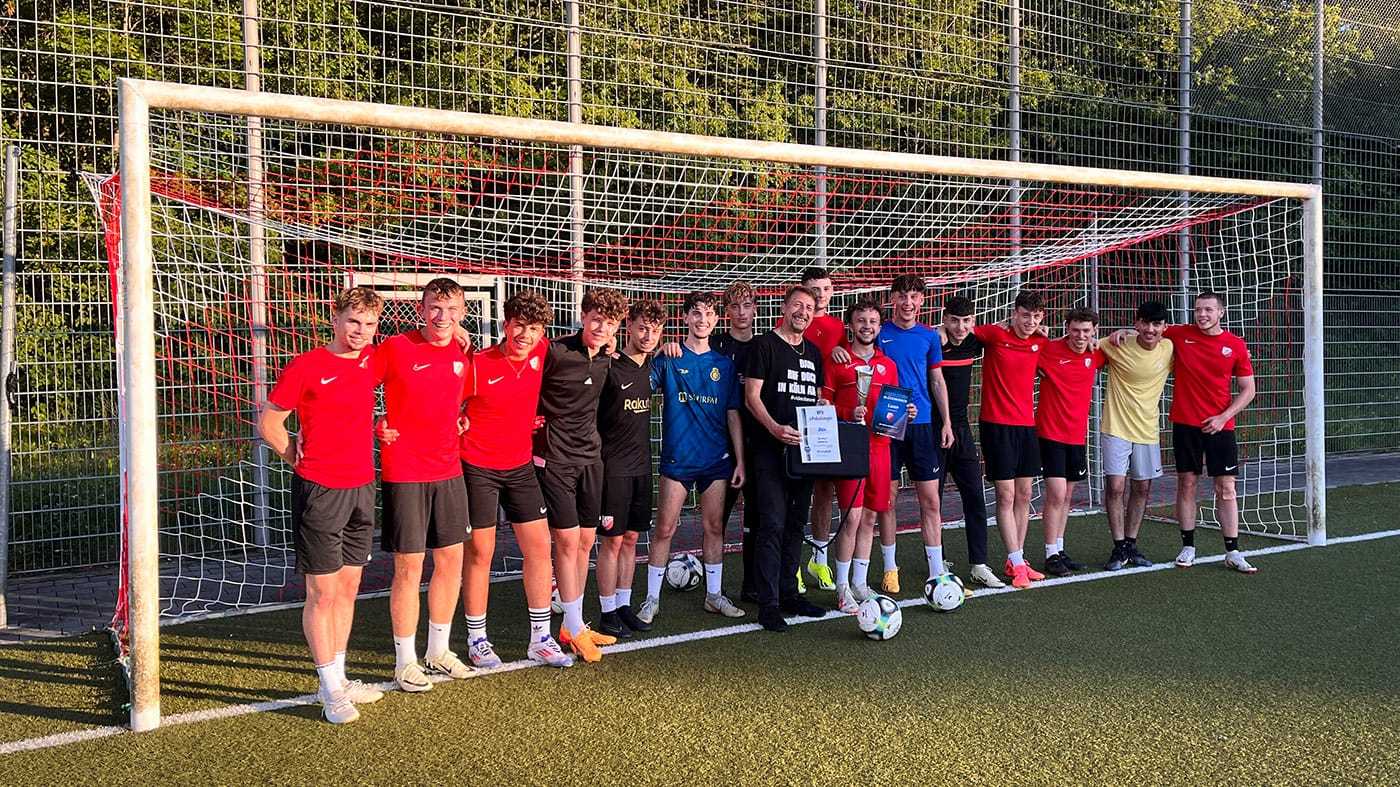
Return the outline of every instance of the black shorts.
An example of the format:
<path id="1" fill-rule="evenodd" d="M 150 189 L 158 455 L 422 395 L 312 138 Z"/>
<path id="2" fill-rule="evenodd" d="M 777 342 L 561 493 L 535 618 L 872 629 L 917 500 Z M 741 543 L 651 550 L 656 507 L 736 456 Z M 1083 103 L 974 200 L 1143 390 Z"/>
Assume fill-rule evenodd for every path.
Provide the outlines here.
<path id="1" fill-rule="evenodd" d="M 494 470 L 475 467 L 463 462 L 463 477 L 469 505 L 470 524 L 473 529 L 495 528 L 502 510 L 506 520 L 514 525 L 545 519 L 547 511 L 532 465 L 528 463 L 508 470 Z"/>
<path id="2" fill-rule="evenodd" d="M 994 481 L 1036 476 L 1040 474 L 1040 455 L 1038 437 L 1033 426 L 1013 426 L 980 421 L 979 428 L 986 478 Z"/>
<path id="3" fill-rule="evenodd" d="M 1087 453 L 1085 444 L 1074 445 L 1039 437 L 1039 451 L 1044 478 L 1062 478 L 1072 483 L 1084 480 L 1087 476 Z"/>
<path id="4" fill-rule="evenodd" d="M 382 522 L 381 545 L 386 553 L 421 553 L 428 549 L 437 549 L 461 544 L 470 532 L 466 486 L 460 477 L 432 482 L 385 482 L 381 483 L 382 499 Z"/>
<path id="5" fill-rule="evenodd" d="M 1234 430 L 1227 430 L 1212 434 L 1205 434 L 1202 427 L 1173 423 L 1173 445 L 1177 472 L 1200 475 L 1207 469 L 1210 476 L 1238 476 L 1240 464 Z"/>
<path id="6" fill-rule="evenodd" d="M 600 460 L 591 464 L 574 466 L 551 463 L 536 468 L 540 488 L 543 494 L 548 513 L 548 522 L 551 529 L 569 529 L 581 526 L 595 527 L 600 523 L 603 481 L 603 468 Z"/>
<path id="7" fill-rule="evenodd" d="M 347 566 L 364 566 L 370 562 L 375 520 L 375 486 L 373 482 L 358 487 L 345 489 L 325 487 L 293 474 L 291 485 L 291 520 L 297 572 L 303 574 L 332 574 Z"/>
<path id="8" fill-rule="evenodd" d="M 629 476 L 607 476 L 604 480 L 602 515 L 599 525 L 599 534 L 605 536 L 620 536 L 630 532 L 642 533 L 650 530 L 652 526 L 653 496 L 654 492 L 653 477 L 649 473 L 645 475 Z"/>
<path id="9" fill-rule="evenodd" d="M 916 482 L 937 480 L 942 472 L 943 456 L 939 438 L 941 427 L 935 427 L 932 423 L 908 424 L 904 440 L 890 440 L 891 477 L 894 481 L 900 478 L 901 468 L 907 466 L 911 480 Z"/>

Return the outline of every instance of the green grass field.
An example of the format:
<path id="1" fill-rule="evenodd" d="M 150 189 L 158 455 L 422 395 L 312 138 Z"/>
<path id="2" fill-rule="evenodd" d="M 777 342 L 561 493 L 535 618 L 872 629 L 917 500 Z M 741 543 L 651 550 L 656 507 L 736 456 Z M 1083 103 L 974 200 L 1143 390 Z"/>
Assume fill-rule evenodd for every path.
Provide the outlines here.
<path id="1" fill-rule="evenodd" d="M 391 692 L 346 728 L 324 724 L 315 704 L 179 724 L 0 757 L 0 783 L 386 783 L 551 784 L 588 782 L 758 784 L 911 783 L 1384 784 L 1400 775 L 1400 676 L 1394 666 L 1400 635 L 1394 612 L 1400 593 L 1400 548 L 1388 538 L 1257 556 L 1260 574 L 1245 577 L 1208 562 L 1189 570 L 1144 571 L 975 598 L 953 615 L 906 607 L 902 634 L 890 642 L 868 642 L 850 619 L 815 621 L 779 635 L 756 631 L 725 632 L 727 622 L 699 611 L 700 595 L 671 593 L 665 597 L 657 636 L 706 631 L 723 635 L 609 654 L 600 665 L 521 669 L 440 685 L 424 696 Z M 293 698 L 316 688 L 293 610 L 168 627 L 162 631 L 164 714 L 171 716 Z M 91 636 L 1 648 L 7 692 L 0 704 L 0 743 L 124 723 L 123 692 L 103 636 Z M 1331 490 L 1329 520 L 1334 537 L 1387 530 L 1400 503 L 1400 484 Z M 351 676 L 383 681 L 393 669 L 385 599 L 361 602 L 351 656 Z M 517 583 L 493 587 L 492 637 L 506 659 L 523 656 L 524 611 Z M 1101 519 L 1071 520 L 1070 550 L 1087 562 L 1100 562 L 1105 540 Z M 1170 560 L 1178 542 L 1168 526 L 1148 524 L 1143 542 L 1147 555 Z M 908 580 L 921 557 L 915 539 L 900 543 Z M 1218 535 L 1201 531 L 1202 553 L 1219 553 Z M 960 532 L 948 534 L 950 556 L 965 555 Z M 1252 539 L 1246 548 L 1267 548 L 1276 542 Z M 832 594 L 812 591 L 811 598 L 828 605 Z M 920 590 L 907 580 L 905 598 Z"/>

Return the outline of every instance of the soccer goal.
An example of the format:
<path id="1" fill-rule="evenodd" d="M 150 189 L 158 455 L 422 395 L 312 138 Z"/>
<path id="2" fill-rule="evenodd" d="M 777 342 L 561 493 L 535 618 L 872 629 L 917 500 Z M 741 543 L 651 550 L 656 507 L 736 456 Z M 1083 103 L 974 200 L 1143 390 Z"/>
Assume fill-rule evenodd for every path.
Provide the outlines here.
<path id="1" fill-rule="evenodd" d="M 160 720 L 158 627 L 163 619 L 299 600 L 286 519 L 287 472 L 257 442 L 252 424 L 276 372 L 292 356 L 327 341 L 330 300 L 345 285 L 367 282 L 401 299 L 426 278 L 442 274 L 471 285 L 481 339 L 490 336 L 500 300 L 527 286 L 548 295 L 563 326 L 574 317 L 580 288 L 594 283 L 674 302 L 691 289 L 717 290 L 741 278 L 774 297 L 814 263 L 831 269 L 838 293 L 834 311 L 861 293 L 882 294 L 897 273 L 920 273 L 930 284 L 928 322 L 946 294 L 971 294 L 985 319 L 1001 319 L 1020 287 L 1044 292 L 1055 328 L 1064 309 L 1082 302 L 1100 311 L 1106 328 L 1128 325 L 1137 302 L 1152 297 L 1174 305 L 1182 321 L 1192 292 L 1209 288 L 1229 294 L 1227 325 L 1251 345 L 1261 394 L 1240 419 L 1239 436 L 1251 471 L 1243 480 L 1243 526 L 1247 531 L 1324 542 L 1321 272 L 1321 192 L 1316 186 L 1001 162 L 725 139 L 124 80 L 120 81 L 121 175 L 99 187 L 118 297 L 124 570 L 128 583 L 114 627 L 129 642 L 133 729 L 152 729 Z"/>

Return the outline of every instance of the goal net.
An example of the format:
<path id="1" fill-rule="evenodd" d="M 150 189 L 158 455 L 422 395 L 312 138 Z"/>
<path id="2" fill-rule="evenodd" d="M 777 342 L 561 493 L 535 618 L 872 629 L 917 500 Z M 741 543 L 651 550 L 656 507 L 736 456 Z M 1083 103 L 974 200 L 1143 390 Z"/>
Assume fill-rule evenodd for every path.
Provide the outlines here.
<path id="1" fill-rule="evenodd" d="M 412 305 L 422 281 L 442 274 L 460 280 L 469 294 L 469 328 L 483 345 L 494 340 L 502 300 L 525 287 L 549 296 L 561 331 L 570 329 L 581 286 L 605 285 L 672 305 L 671 339 L 681 330 L 675 308 L 685 293 L 747 280 L 760 291 L 760 330 L 771 327 L 778 296 L 812 264 L 828 267 L 836 286 L 834 314 L 861 293 L 882 297 L 894 275 L 916 272 L 930 284 L 924 321 L 936 322 L 945 295 L 970 295 L 983 321 L 1002 320 L 1020 288 L 1043 292 L 1052 335 L 1059 335 L 1064 310 L 1083 303 L 1100 312 L 1104 329 L 1129 326 L 1138 302 L 1154 298 L 1173 306 L 1173 321 L 1189 320 L 1190 293 L 1211 288 L 1228 294 L 1227 326 L 1250 344 L 1260 394 L 1239 419 L 1238 434 L 1247 469 L 1241 480 L 1242 527 L 1250 532 L 1302 539 L 1309 529 L 1304 393 L 1305 294 L 1305 197 L 1302 187 L 756 143 L 128 82 L 124 94 L 150 100 L 149 129 L 123 125 L 124 174 L 93 182 L 106 224 L 124 358 L 123 419 L 133 425 L 123 441 L 125 534 L 145 533 L 158 553 L 141 576 L 158 576 L 159 617 L 174 618 L 301 600 L 300 578 L 292 570 L 286 467 L 259 445 L 253 426 L 268 389 L 288 359 L 329 339 L 329 303 L 352 283 L 374 286 L 389 298 L 381 335 L 416 327 Z M 141 398 L 141 333 L 151 319 L 153 402 Z M 1170 477 L 1151 513 L 1172 519 Z M 1099 504 L 1097 479 L 1075 503 L 1086 512 Z M 388 573 L 370 571 L 365 588 L 387 587 Z M 150 226 L 148 253 L 130 236 Z M 127 629 L 125 595 L 113 628 Z M 155 450 L 154 470 L 138 459 L 141 450 Z M 1202 497 L 1202 522 L 1213 521 L 1208 498 Z M 141 434 L 141 423 L 153 425 L 153 444 Z"/>

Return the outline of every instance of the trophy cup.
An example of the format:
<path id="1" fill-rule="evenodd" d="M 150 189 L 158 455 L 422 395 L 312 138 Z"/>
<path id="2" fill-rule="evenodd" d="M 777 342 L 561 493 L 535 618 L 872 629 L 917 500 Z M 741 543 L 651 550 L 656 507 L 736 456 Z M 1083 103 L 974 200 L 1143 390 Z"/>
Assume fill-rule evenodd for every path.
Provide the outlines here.
<path id="1" fill-rule="evenodd" d="M 856 380 L 856 386 L 859 405 L 868 408 L 868 400 L 873 378 L 873 371 L 870 366 L 866 365 L 855 368 Z M 866 421 L 863 417 L 860 422 L 865 425 Z"/>

